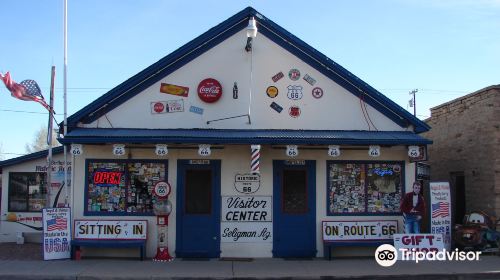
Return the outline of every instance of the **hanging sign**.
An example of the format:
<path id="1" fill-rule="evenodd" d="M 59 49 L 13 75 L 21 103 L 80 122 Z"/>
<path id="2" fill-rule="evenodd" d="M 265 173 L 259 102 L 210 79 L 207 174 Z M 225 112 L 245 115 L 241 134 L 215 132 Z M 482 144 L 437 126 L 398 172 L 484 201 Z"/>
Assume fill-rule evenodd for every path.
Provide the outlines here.
<path id="1" fill-rule="evenodd" d="M 430 180 L 430 165 L 421 162 L 417 162 L 417 173 L 416 171 L 417 180 Z"/>
<path id="2" fill-rule="evenodd" d="M 210 147 L 212 147 L 208 144 L 200 144 L 199 147 L 198 154 L 201 156 L 209 156 L 211 155 L 211 151 Z"/>
<path id="3" fill-rule="evenodd" d="M 371 145 L 369 146 L 369 150 L 368 152 L 369 156 L 374 157 L 379 157 L 381 155 L 380 146 L 378 145 Z"/>
<path id="4" fill-rule="evenodd" d="M 71 248 L 70 244 L 71 240 L 70 229 L 70 224 L 71 220 L 70 215 L 70 208 L 43 208 L 43 248 L 44 260 L 61 259 L 70 258 Z"/>
<path id="5" fill-rule="evenodd" d="M 168 153 L 168 146 L 165 144 L 158 144 L 157 143 L 155 152 L 157 156 L 166 156 Z"/>
<path id="6" fill-rule="evenodd" d="M 420 155 L 419 147 L 417 146 L 409 146 L 408 149 L 408 156 L 412 158 L 418 158 Z"/>
<path id="7" fill-rule="evenodd" d="M 155 102 L 151 102 L 151 113 L 154 114 L 161 114 L 168 113 L 183 112 L 184 110 L 184 104 L 182 99 L 178 100 L 160 101 Z"/>
<path id="8" fill-rule="evenodd" d="M 287 97 L 292 100 L 297 100 L 302 99 L 303 95 L 302 91 L 303 89 L 304 88 L 300 85 L 290 85 L 286 88 L 288 89 Z"/>
<path id="9" fill-rule="evenodd" d="M 78 156 L 83 154 L 83 148 L 81 144 L 71 144 L 71 149 L 70 153 L 75 156 Z"/>
<path id="10" fill-rule="evenodd" d="M 448 182 L 431 182 L 429 188 L 430 193 L 431 211 L 431 223 L 430 221 L 431 229 L 431 234 L 442 234 L 443 236 L 444 244 L 446 249 L 450 251 L 451 245 L 451 233 L 452 229 L 451 218 L 451 207 L 450 186 Z"/>
<path id="11" fill-rule="evenodd" d="M 188 97 L 189 89 L 190 88 L 186 87 L 170 84 L 165 83 L 161 83 L 160 90 L 160 92 L 173 95 L 185 97 Z"/>
<path id="12" fill-rule="evenodd" d="M 297 106 L 291 106 L 289 109 L 289 115 L 294 118 L 296 118 L 300 116 L 301 115 L 301 111 L 299 107 Z"/>
<path id="13" fill-rule="evenodd" d="M 329 145 L 328 155 L 332 157 L 337 157 L 341 155 L 340 148 L 338 145 Z"/>
<path id="14" fill-rule="evenodd" d="M 117 156 L 124 156 L 125 154 L 125 145 L 123 144 L 114 144 L 113 147 L 113 154 Z"/>
<path id="15" fill-rule="evenodd" d="M 159 182 L 155 184 L 153 191 L 153 195 L 155 195 L 159 200 L 163 200 L 167 198 L 171 191 L 171 187 L 169 183 L 168 182 L 160 181 Z"/>
<path id="16" fill-rule="evenodd" d="M 299 152 L 298 150 L 298 146 L 296 145 L 287 145 L 286 154 L 286 155 L 290 157 L 294 157 L 298 156 Z"/>
<path id="17" fill-rule="evenodd" d="M 248 194 L 255 193 L 260 187 L 260 175 L 258 174 L 236 174 L 235 178 L 235 182 L 234 185 L 236 190 L 241 193 Z"/>
<path id="18" fill-rule="evenodd" d="M 200 82 L 197 89 L 199 98 L 203 101 L 207 103 L 213 103 L 220 99 L 222 95 L 222 87 L 220 83 L 216 80 L 212 78 L 207 78 Z"/>

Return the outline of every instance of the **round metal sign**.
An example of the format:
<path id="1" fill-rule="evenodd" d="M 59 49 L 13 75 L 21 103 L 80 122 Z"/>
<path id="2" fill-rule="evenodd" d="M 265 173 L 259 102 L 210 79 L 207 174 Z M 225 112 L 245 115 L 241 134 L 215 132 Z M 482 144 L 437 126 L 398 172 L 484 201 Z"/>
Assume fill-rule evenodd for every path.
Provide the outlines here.
<path id="1" fill-rule="evenodd" d="M 222 87 L 220 83 L 216 80 L 211 78 L 207 78 L 200 82 L 197 90 L 199 98 L 203 101 L 209 103 L 213 103 L 220 99 L 222 95 Z"/>
<path id="2" fill-rule="evenodd" d="M 153 195 L 157 197 L 159 199 L 166 199 L 170 193 L 171 191 L 171 187 L 169 183 L 167 182 L 161 181 L 155 184 L 153 191 Z"/>
<path id="3" fill-rule="evenodd" d="M 160 113 L 164 111 L 165 107 L 161 102 L 156 102 L 153 107 L 153 108 L 156 113 Z"/>

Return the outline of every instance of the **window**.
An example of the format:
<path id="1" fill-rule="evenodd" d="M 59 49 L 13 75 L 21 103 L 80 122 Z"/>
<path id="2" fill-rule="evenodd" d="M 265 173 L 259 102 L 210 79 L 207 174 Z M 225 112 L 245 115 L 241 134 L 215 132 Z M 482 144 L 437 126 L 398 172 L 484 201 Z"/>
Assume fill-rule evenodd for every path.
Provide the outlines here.
<path id="1" fill-rule="evenodd" d="M 9 177 L 8 211 L 17 212 L 40 212 L 46 205 L 47 188 L 46 187 L 46 173 L 30 172 L 10 172 Z"/>
<path id="2" fill-rule="evenodd" d="M 86 199 L 87 205 L 85 213 L 91 215 L 153 215 L 153 207 L 155 200 L 152 194 L 154 186 L 158 182 L 167 180 L 166 172 L 167 168 L 167 162 L 125 160 L 119 161 L 87 160 L 87 184 Z"/>
<path id="3" fill-rule="evenodd" d="M 342 162 L 328 161 L 327 164 L 328 171 L 327 176 L 327 215 L 363 214 L 395 214 L 400 212 L 400 200 L 402 196 L 404 175 L 403 162 Z"/>

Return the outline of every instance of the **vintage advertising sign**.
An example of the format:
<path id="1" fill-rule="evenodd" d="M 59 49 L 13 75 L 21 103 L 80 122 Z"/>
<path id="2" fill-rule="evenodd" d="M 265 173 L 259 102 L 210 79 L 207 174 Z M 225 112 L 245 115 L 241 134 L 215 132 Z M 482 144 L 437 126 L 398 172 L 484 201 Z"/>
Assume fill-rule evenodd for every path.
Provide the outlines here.
<path id="1" fill-rule="evenodd" d="M 213 103 L 220 99 L 223 93 L 221 84 L 216 80 L 212 78 L 208 78 L 203 80 L 199 83 L 197 91 L 198 93 L 199 98 L 203 101 L 207 103 Z"/>
<path id="2" fill-rule="evenodd" d="M 42 213 L 43 221 L 43 248 L 44 260 L 61 259 L 70 258 L 71 248 L 70 244 L 71 238 L 70 225 L 71 221 L 70 214 L 70 208 L 44 208 Z"/>
<path id="3" fill-rule="evenodd" d="M 188 97 L 189 89 L 188 87 L 181 86 L 170 84 L 165 83 L 161 83 L 160 90 L 160 92 L 173 95 L 185 97 Z"/>
<path id="4" fill-rule="evenodd" d="M 284 76 L 283 72 L 280 72 L 276 74 L 272 77 L 273 82 L 277 82 L 279 80 L 284 77 Z"/>
<path id="5" fill-rule="evenodd" d="M 273 86 L 269 86 L 266 90 L 266 92 L 267 96 L 271 98 L 276 98 L 274 97 L 278 96 L 279 91 L 277 87 Z"/>
<path id="6" fill-rule="evenodd" d="M 394 234 L 394 246 L 398 252 L 398 259 L 400 260 L 403 259 L 401 254 L 399 254 L 402 250 L 407 250 L 409 254 L 407 255 L 411 255 L 411 252 L 425 252 L 423 253 L 431 252 L 435 252 L 442 251 L 444 248 L 443 238 L 441 234 Z"/>
<path id="7" fill-rule="evenodd" d="M 301 114 L 301 110 L 300 107 L 294 105 L 289 108 L 289 115 L 294 118 L 298 118 Z"/>
<path id="8" fill-rule="evenodd" d="M 161 101 L 151 102 L 151 113 L 154 114 L 174 113 L 179 112 L 183 112 L 184 110 L 184 104 L 182 99 L 178 100 Z"/>
<path id="9" fill-rule="evenodd" d="M 306 74 L 303 78 L 304 80 L 312 86 L 314 86 L 314 85 L 316 82 L 316 80 L 310 76 L 308 75 L 310 74 Z"/>
<path id="10" fill-rule="evenodd" d="M 378 221 L 323 221 L 322 223 L 323 241 L 364 241 L 387 240 L 392 239 L 394 234 L 398 233 L 398 222 L 395 220 L 382 220 Z"/>
<path id="11" fill-rule="evenodd" d="M 203 115 L 204 109 L 199 107 L 194 106 L 190 106 L 189 111 L 196 114 Z"/>
<path id="12" fill-rule="evenodd" d="M 312 89 L 312 96 L 317 99 L 321 98 L 323 96 L 323 92 L 324 93 L 322 88 L 316 87 Z"/>
<path id="13" fill-rule="evenodd" d="M 235 182 L 234 185 L 236 190 L 240 193 L 248 194 L 255 193 L 260 187 L 260 175 L 258 174 L 236 174 L 235 178 Z"/>
<path id="14" fill-rule="evenodd" d="M 410 156 L 410 162 L 416 162 L 427 161 L 427 146 L 418 146 L 419 151 L 418 152 L 419 155 L 415 157 Z"/>
<path id="15" fill-rule="evenodd" d="M 431 182 L 430 187 L 431 217 L 431 234 L 442 234 L 443 236 L 444 244 L 446 249 L 449 250 L 451 249 L 451 207 L 450 186 L 448 182 Z"/>
<path id="16" fill-rule="evenodd" d="M 221 242 L 272 242 L 272 196 L 222 196 Z"/>
<path id="17" fill-rule="evenodd" d="M 272 102 L 270 106 L 270 107 L 276 111 L 276 112 L 281 113 L 281 112 L 283 109 L 283 107 L 278 104 L 274 102 Z"/>
<path id="18" fill-rule="evenodd" d="M 291 69 L 288 74 L 289 78 L 293 81 L 296 81 L 300 79 L 301 74 L 299 70 L 297 69 Z"/>
<path id="19" fill-rule="evenodd" d="M 147 220 L 74 220 L 74 239 L 97 239 L 108 240 L 117 239 L 126 240 L 147 239 Z"/>

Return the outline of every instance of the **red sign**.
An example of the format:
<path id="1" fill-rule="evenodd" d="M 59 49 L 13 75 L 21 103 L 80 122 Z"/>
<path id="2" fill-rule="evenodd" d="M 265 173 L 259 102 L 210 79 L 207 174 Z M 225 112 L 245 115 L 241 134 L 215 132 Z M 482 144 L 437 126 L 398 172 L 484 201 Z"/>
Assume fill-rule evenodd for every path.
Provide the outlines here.
<path id="1" fill-rule="evenodd" d="M 207 78 L 199 83 L 198 88 L 198 95 L 201 100 L 208 103 L 213 103 L 217 101 L 222 95 L 222 87 L 220 83 L 216 80 L 211 78 Z"/>
<path id="2" fill-rule="evenodd" d="M 122 174 L 121 172 L 101 171 L 96 171 L 98 172 L 95 172 L 93 177 L 94 181 L 94 184 L 119 185 L 121 183 L 120 182 Z"/>
<path id="3" fill-rule="evenodd" d="M 154 104 L 154 110 L 156 113 L 160 113 L 163 112 L 165 107 L 164 106 L 161 102 L 158 102 Z"/>
<path id="4" fill-rule="evenodd" d="M 300 108 L 297 106 L 291 106 L 289 109 L 289 115 L 294 118 L 296 118 L 300 116 L 301 112 Z"/>

